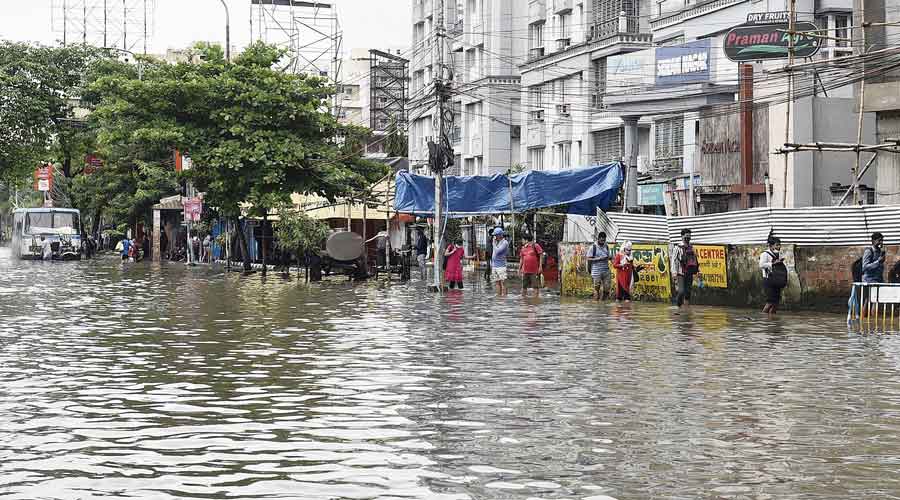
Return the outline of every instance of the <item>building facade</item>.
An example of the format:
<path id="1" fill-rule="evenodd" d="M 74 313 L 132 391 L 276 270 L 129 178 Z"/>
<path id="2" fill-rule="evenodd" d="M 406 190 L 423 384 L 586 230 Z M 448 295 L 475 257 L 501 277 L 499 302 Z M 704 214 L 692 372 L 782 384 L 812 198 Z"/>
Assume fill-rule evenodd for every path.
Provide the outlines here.
<path id="1" fill-rule="evenodd" d="M 739 64 L 728 59 L 724 49 L 730 29 L 748 22 L 756 14 L 768 16 L 788 8 L 787 1 L 723 0 L 669 0 L 663 3 L 638 0 L 531 0 L 529 4 L 529 60 L 520 67 L 523 80 L 523 122 L 527 123 L 521 153 L 529 169 L 566 168 L 622 160 L 628 168 L 624 203 L 630 210 L 677 215 L 718 212 L 758 206 L 789 207 L 831 205 L 840 186 L 850 186 L 855 156 L 808 152 L 783 155 L 772 154 L 785 143 L 808 143 L 818 141 L 855 142 L 857 131 L 856 101 L 851 77 L 829 69 L 824 82 L 814 63 L 845 56 L 853 51 L 848 40 L 853 0 L 796 0 L 797 21 L 809 21 L 826 30 L 819 52 L 807 61 L 812 69 L 795 71 L 789 130 L 787 123 L 787 76 L 767 72 L 787 64 L 787 60 L 752 61 L 740 77 Z M 750 71 L 752 112 L 741 106 L 739 85 Z M 875 137 L 874 115 L 864 115 L 863 142 Z M 753 133 L 742 137 L 742 120 L 747 116 Z M 863 184 L 875 185 L 874 171 L 863 178 Z"/>
<path id="2" fill-rule="evenodd" d="M 450 68 L 450 98 L 444 118 L 450 121 L 450 142 L 455 154 L 453 174 L 486 175 L 506 172 L 520 164 L 521 118 L 521 77 L 517 66 L 526 58 L 526 41 L 516 34 L 528 29 L 526 20 L 521 14 L 528 0 L 413 0 L 413 45 L 410 58 L 409 141 L 409 154 L 412 167 L 418 171 L 427 171 L 428 142 L 436 139 L 436 107 L 434 79 L 438 71 L 438 51 L 443 51 L 444 64 Z M 437 26 L 445 26 L 446 37 L 437 36 Z"/>

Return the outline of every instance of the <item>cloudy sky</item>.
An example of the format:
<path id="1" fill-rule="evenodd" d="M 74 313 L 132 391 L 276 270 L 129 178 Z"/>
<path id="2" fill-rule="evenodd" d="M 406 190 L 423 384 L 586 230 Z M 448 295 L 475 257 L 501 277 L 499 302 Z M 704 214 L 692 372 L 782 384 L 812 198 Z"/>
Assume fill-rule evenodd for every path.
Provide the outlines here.
<path id="1" fill-rule="evenodd" d="M 379 48 L 383 49 L 406 48 L 410 45 L 411 29 L 409 24 L 411 15 L 411 0 L 332 0 L 337 6 L 344 34 L 343 46 L 347 49 L 354 48 Z M 219 0 L 156 0 L 155 27 L 152 42 L 148 51 L 152 53 L 164 53 L 169 48 L 182 48 L 196 41 L 211 41 L 224 43 L 224 10 Z M 3 0 L 4 8 L 0 20 L 0 39 L 40 42 L 46 44 L 54 44 L 59 37 L 51 27 L 51 0 Z M 240 47 L 247 44 L 250 39 L 250 0 L 226 0 L 230 8 L 232 45 Z M 79 2 L 83 0 L 68 0 Z"/>

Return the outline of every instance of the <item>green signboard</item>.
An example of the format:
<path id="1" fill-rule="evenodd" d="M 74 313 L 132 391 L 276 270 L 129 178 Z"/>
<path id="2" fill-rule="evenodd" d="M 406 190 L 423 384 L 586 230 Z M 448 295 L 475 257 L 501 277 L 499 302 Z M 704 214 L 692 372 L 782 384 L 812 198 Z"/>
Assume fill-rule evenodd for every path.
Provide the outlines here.
<path id="1" fill-rule="evenodd" d="M 735 27 L 726 35 L 724 43 L 724 50 L 727 57 L 731 60 L 737 62 L 744 62 L 760 60 L 788 58 L 791 39 L 788 22 L 768 24 L 747 24 Z M 809 36 L 803 32 L 816 34 L 817 26 L 809 22 L 797 22 L 794 27 L 793 44 L 795 58 L 806 58 L 818 53 L 821 41 L 819 37 Z"/>

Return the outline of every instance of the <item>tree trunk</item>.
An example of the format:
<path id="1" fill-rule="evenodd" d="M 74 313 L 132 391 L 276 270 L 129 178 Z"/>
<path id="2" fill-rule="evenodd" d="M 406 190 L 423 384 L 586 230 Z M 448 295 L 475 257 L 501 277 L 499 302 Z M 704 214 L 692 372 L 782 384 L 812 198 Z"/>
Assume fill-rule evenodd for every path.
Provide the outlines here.
<path id="1" fill-rule="evenodd" d="M 298 280 L 300 280 L 303 265 L 302 258 L 302 249 L 298 246 L 297 252 L 298 276 Z"/>
<path id="2" fill-rule="evenodd" d="M 92 222 L 91 235 L 96 237 L 99 231 L 101 215 L 102 215 L 102 209 L 97 209 L 94 214 Z"/>
<path id="3" fill-rule="evenodd" d="M 240 245 L 244 271 L 249 271 L 252 269 L 250 260 L 250 256 L 248 248 L 248 244 L 239 217 L 236 216 L 234 219 L 237 231 L 238 238 Z"/>

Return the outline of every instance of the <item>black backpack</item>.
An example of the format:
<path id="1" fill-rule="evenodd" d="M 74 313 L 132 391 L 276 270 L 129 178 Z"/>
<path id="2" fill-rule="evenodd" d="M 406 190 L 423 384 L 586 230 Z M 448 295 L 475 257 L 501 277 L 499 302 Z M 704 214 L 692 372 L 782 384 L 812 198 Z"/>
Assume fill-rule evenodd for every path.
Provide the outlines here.
<path id="1" fill-rule="evenodd" d="M 862 258 L 857 258 L 853 263 L 851 268 L 852 272 L 853 282 L 857 283 L 862 281 Z"/>
<path id="2" fill-rule="evenodd" d="M 768 275 L 767 280 L 768 287 L 776 288 L 783 288 L 787 286 L 788 280 L 788 272 L 787 268 L 783 262 L 776 262 L 772 264 L 772 269 Z M 770 255 L 774 258 L 774 254 L 769 251 Z"/>

